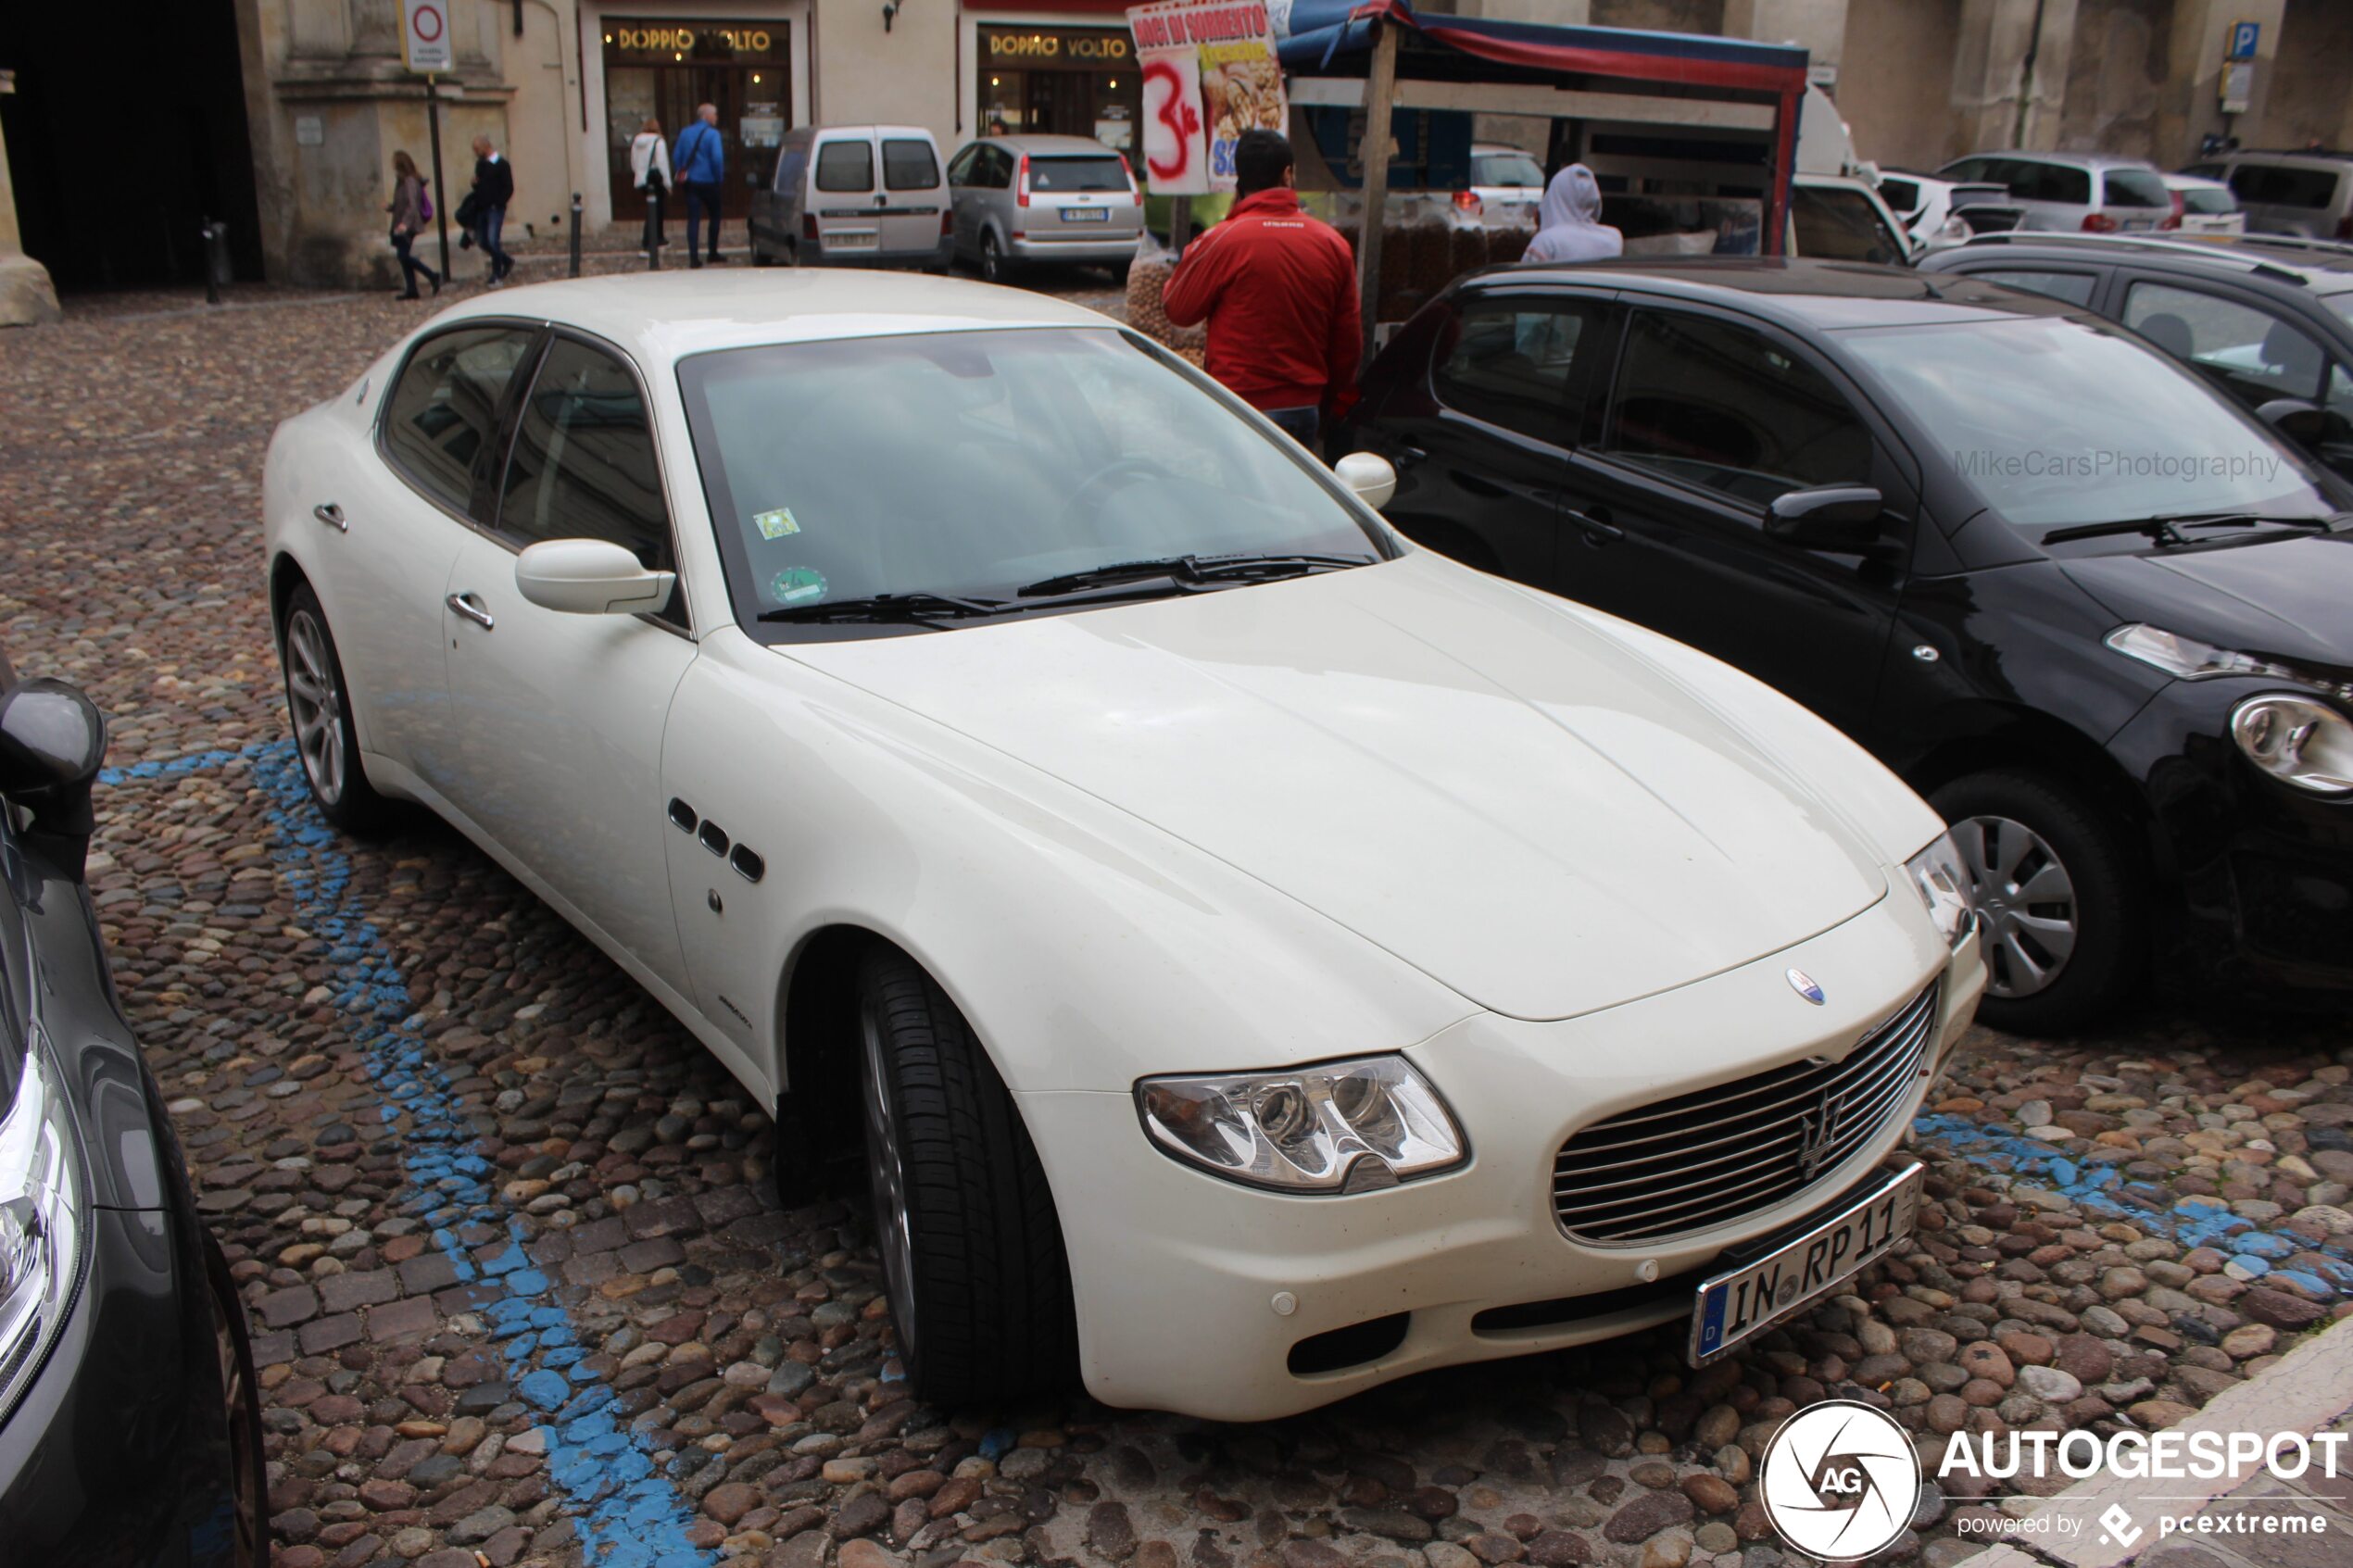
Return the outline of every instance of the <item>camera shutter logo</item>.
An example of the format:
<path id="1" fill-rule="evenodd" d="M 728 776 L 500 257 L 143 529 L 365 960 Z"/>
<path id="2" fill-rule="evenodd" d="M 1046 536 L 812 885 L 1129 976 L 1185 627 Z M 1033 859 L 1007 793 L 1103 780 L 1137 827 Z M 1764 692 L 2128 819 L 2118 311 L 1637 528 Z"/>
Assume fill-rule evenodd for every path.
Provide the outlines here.
<path id="1" fill-rule="evenodd" d="M 1790 1548 L 1818 1559 L 1865 1559 L 1888 1548 L 1906 1531 L 1917 1504 L 1922 1476 L 1910 1436 L 1891 1417 L 1871 1407 L 1854 1401 L 1823 1401 L 1803 1409 L 1781 1425 L 1767 1450 L 1760 1474 L 1760 1492 L 1768 1519 Z"/>

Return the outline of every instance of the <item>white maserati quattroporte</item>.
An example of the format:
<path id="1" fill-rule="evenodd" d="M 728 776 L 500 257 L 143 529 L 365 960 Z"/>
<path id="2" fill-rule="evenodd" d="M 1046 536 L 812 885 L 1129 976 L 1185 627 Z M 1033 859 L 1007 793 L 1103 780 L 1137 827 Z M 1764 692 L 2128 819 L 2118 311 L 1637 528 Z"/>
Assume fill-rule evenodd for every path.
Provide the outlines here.
<path id="1" fill-rule="evenodd" d="M 1984 983 L 1965 880 L 1935 814 L 1840 734 L 1753 680 L 1646 631 L 1414 548 L 1377 516 L 1394 475 L 1366 456 L 1327 469 L 1184 362 L 1098 315 L 1030 294 L 910 276 L 706 272 L 561 282 L 502 292 L 442 313 L 274 437 L 265 475 L 268 579 L 296 743 L 320 809 L 359 833 L 401 798 L 441 813 L 626 968 L 778 1115 L 782 1160 L 805 1178 L 834 1126 L 858 1128 L 900 1352 L 919 1394 L 954 1403 L 1078 1375 L 1100 1399 L 1232 1419 L 1280 1416 L 1420 1368 L 1551 1348 L 1687 1316 L 1693 1361 L 1710 1361 L 1905 1242 L 1921 1171 L 1897 1146 Z"/>

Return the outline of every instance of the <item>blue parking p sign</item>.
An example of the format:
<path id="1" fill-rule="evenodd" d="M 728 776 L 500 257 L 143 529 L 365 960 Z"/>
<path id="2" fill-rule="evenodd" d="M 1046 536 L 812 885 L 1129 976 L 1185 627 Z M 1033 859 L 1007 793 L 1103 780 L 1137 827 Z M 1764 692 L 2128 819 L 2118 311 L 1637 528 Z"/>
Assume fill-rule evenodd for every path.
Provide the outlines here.
<path id="1" fill-rule="evenodd" d="M 2255 21 L 2239 21 L 2233 24 L 2227 57 L 2232 60 L 2251 60 L 2257 56 L 2260 24 Z"/>

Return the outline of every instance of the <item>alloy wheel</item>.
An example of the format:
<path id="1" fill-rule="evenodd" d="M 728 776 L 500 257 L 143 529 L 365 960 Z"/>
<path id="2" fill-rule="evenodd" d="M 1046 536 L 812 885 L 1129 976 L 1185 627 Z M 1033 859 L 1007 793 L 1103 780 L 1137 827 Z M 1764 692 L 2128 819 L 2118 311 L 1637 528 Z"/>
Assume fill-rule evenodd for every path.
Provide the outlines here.
<path id="1" fill-rule="evenodd" d="M 984 233 L 980 249 L 980 270 L 984 281 L 993 283 L 1001 282 L 1002 262 L 1001 252 L 993 233 Z"/>
<path id="2" fill-rule="evenodd" d="M 2065 865 L 2043 837 L 2015 819 L 1982 814 L 1954 822 L 1951 834 L 1970 876 L 1984 940 L 1991 995 L 2006 997 L 2028 997 L 2049 987 L 2064 970 L 2078 942 L 2079 907 L 2074 884 Z"/>
<path id="3" fill-rule="evenodd" d="M 341 799 L 345 785 L 346 760 L 343 737 L 342 707 L 323 630 L 308 609 L 297 609 L 288 621 L 286 634 L 286 684 L 298 751 L 312 787 L 321 800 L 331 805 Z"/>
<path id="4" fill-rule="evenodd" d="M 870 1003 L 861 1007 L 863 1098 L 873 1221 L 883 1262 L 887 1292 L 900 1345 L 901 1360 L 912 1365 L 916 1346 L 912 1236 L 908 1209 L 907 1179 L 893 1110 L 882 1023 L 875 1008 Z"/>

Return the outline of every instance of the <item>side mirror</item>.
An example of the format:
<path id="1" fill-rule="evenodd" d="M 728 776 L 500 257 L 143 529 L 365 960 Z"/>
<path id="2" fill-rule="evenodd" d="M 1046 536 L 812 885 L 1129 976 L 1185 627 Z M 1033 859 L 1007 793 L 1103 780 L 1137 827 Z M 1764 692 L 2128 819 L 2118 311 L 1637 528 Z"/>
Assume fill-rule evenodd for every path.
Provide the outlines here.
<path id="1" fill-rule="evenodd" d="M 2333 410 L 2303 399 L 2283 398 L 2269 401 L 2258 407 L 2257 414 L 2281 434 L 2305 447 L 2315 448 L 2322 445 L 2353 441 L 2353 422 Z"/>
<path id="2" fill-rule="evenodd" d="M 1876 487 L 1857 485 L 1833 485 L 1787 492 L 1770 502 L 1763 529 L 1768 536 L 1798 546 L 1840 551 L 1863 551 L 1880 540 L 1884 500 Z"/>
<path id="3" fill-rule="evenodd" d="M 526 547 L 516 559 L 515 577 L 518 591 L 528 601 L 542 608 L 567 613 L 587 614 L 658 612 L 668 601 L 676 583 L 675 573 L 644 570 L 633 551 L 607 540 L 575 538 L 543 541 Z"/>
<path id="4" fill-rule="evenodd" d="M 77 880 L 82 874 L 89 839 L 95 827 L 91 793 L 105 755 L 107 724 L 96 706 L 78 688 L 55 679 L 38 678 L 22 682 L 0 695 L 0 797 L 29 815 L 24 842 Z"/>
<path id="5" fill-rule="evenodd" d="M 1369 452 L 1356 452 L 1341 457 L 1333 466 L 1336 477 L 1361 500 L 1376 510 L 1382 508 L 1394 494 L 1398 481 L 1396 470 L 1387 458 Z"/>

